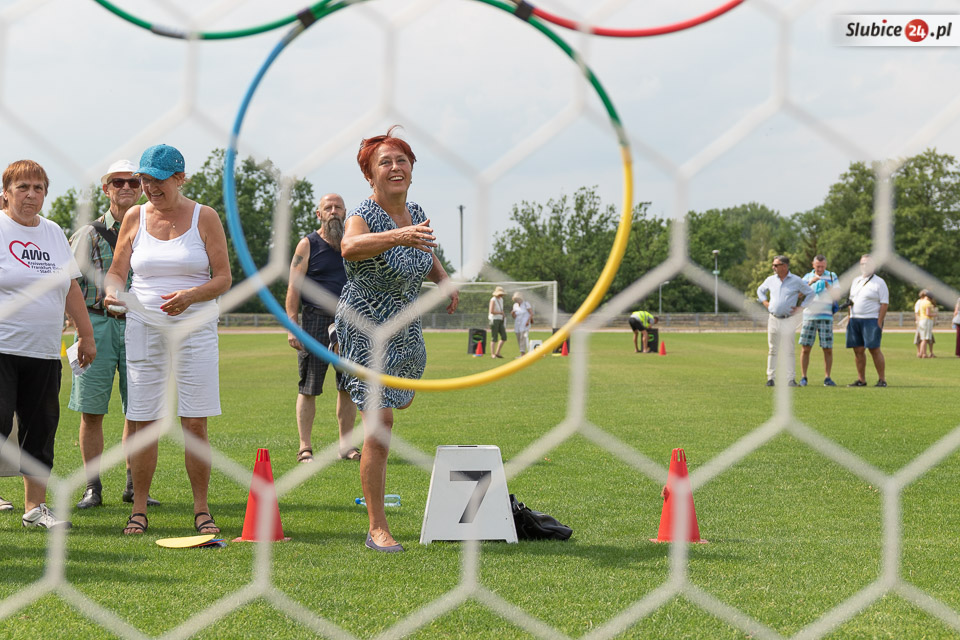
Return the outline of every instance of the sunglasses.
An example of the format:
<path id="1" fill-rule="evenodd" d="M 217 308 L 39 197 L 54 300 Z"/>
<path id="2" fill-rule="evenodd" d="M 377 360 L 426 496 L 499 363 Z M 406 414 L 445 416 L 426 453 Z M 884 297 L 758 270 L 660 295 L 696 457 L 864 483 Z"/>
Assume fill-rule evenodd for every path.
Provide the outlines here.
<path id="1" fill-rule="evenodd" d="M 118 189 L 123 188 L 125 184 L 131 188 L 135 189 L 140 188 L 141 184 L 140 180 L 135 178 L 129 179 L 113 179 L 109 182 L 113 187 Z"/>
<path id="2" fill-rule="evenodd" d="M 772 265 L 773 267 L 786 266 L 785 263 L 773 263 Z"/>

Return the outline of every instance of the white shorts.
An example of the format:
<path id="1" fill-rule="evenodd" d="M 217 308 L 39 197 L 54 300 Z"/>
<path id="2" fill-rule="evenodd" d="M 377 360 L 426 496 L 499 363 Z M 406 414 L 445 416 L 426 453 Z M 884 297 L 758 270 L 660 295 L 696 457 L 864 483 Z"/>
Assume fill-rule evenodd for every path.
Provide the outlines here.
<path id="1" fill-rule="evenodd" d="M 154 421 L 167 415 L 166 396 L 171 360 L 175 360 L 174 376 L 178 402 L 177 416 L 195 418 L 220 415 L 217 322 L 200 325 L 186 336 L 173 353 L 168 348 L 168 341 L 163 328 L 144 324 L 129 316 L 126 325 L 125 338 L 127 365 L 128 403 L 126 418 L 135 421 Z"/>
<path id="2" fill-rule="evenodd" d="M 921 317 L 917 323 L 917 332 L 921 340 L 931 340 L 932 336 L 934 323 L 932 318 Z"/>

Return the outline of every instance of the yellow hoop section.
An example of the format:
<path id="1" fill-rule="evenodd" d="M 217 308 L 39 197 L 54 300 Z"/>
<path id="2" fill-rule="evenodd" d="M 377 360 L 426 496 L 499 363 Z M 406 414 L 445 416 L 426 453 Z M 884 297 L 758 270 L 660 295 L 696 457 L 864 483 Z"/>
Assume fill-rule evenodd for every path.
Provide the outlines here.
<path id="1" fill-rule="evenodd" d="M 541 353 L 552 351 L 560 346 L 569 336 L 572 329 L 586 318 L 598 305 L 610 286 L 623 258 L 632 223 L 632 165 L 629 147 L 621 145 L 624 181 L 623 192 L 623 209 L 611 252 L 602 272 L 590 293 L 568 322 L 542 344 L 541 350 L 529 351 L 522 357 L 486 371 L 461 377 L 440 379 L 412 379 L 380 374 L 364 367 L 358 376 L 372 383 L 393 388 L 417 391 L 446 391 L 470 388 L 495 381 L 526 368 L 541 358 Z"/>

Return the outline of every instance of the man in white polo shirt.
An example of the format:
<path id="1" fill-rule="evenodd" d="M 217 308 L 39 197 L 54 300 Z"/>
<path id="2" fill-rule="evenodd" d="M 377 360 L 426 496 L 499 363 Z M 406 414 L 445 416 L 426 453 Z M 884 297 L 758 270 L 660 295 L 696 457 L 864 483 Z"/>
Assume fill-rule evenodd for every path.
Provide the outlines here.
<path id="1" fill-rule="evenodd" d="M 787 359 L 787 385 L 793 387 L 799 386 L 795 380 L 795 348 L 792 336 L 797 327 L 797 311 L 809 305 L 814 299 L 814 290 L 799 277 L 789 272 L 789 257 L 782 255 L 776 255 L 771 263 L 775 273 L 768 277 L 757 289 L 758 300 L 769 310 L 768 327 L 768 360 L 766 373 L 767 379 L 766 386 L 774 387 L 774 378 L 778 353 L 783 333 L 791 334 L 784 342 L 785 355 Z M 801 293 L 803 297 L 802 302 L 797 302 Z"/>
<path id="2" fill-rule="evenodd" d="M 851 304 L 849 322 L 846 334 L 846 347 L 854 350 L 858 379 L 848 387 L 867 387 L 865 377 L 866 359 L 865 350 L 869 350 L 878 374 L 878 380 L 875 387 L 887 387 L 885 376 L 885 360 L 880 348 L 883 325 L 889 302 L 888 288 L 884 280 L 875 274 L 875 268 L 869 253 L 861 256 L 860 265 L 861 275 L 854 280 L 851 286 L 849 300 Z"/>

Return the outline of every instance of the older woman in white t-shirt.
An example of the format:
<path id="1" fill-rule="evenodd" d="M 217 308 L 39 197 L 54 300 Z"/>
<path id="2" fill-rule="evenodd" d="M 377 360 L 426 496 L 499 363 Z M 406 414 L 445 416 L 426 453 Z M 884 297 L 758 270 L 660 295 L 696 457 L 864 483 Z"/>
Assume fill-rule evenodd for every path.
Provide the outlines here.
<path id="1" fill-rule="evenodd" d="M 125 336 L 128 378 L 128 418 L 132 437 L 166 415 L 166 381 L 172 367 L 178 395 L 177 411 L 186 440 L 185 463 L 193 494 L 195 528 L 200 534 L 220 532 L 211 515 L 207 499 L 210 471 L 210 449 L 207 431 L 207 417 L 220 414 L 217 327 L 219 312 L 216 298 L 228 290 L 232 282 L 224 230 L 216 211 L 186 198 L 180 191 L 185 181 L 183 155 L 169 145 L 156 145 L 143 152 L 137 173 L 148 201 L 131 209 L 123 220 L 113 262 L 105 281 L 105 304 L 127 308 Z M 134 488 L 134 505 L 123 534 L 143 534 L 147 529 L 146 503 L 158 457 L 157 433 L 147 445 L 136 446 L 130 457 Z M 129 270 L 133 271 L 131 288 L 123 302 L 118 298 Z"/>
<path id="2" fill-rule="evenodd" d="M 40 215 L 50 182 L 43 168 L 32 160 L 20 160 L 8 166 L 2 176 L 4 210 L 0 217 L 0 370 L 0 434 L 5 439 L 12 431 L 13 415 L 18 417 L 18 440 L 21 451 L 29 456 L 20 462 L 25 488 L 23 527 L 70 528 L 70 522 L 58 520 L 46 505 L 46 487 L 53 461 L 55 437 L 59 420 L 59 396 L 61 376 L 61 337 L 64 310 L 73 318 L 78 330 L 78 362 L 82 367 L 91 364 L 96 354 L 92 329 L 82 293 L 76 280 L 81 275 L 61 227 Z M 8 509 L 13 508 L 5 501 L 0 501 Z"/>

